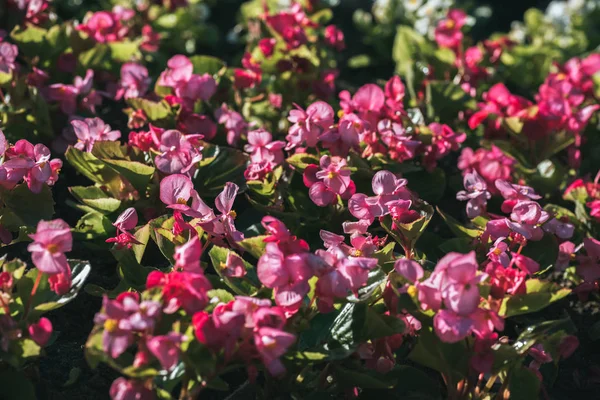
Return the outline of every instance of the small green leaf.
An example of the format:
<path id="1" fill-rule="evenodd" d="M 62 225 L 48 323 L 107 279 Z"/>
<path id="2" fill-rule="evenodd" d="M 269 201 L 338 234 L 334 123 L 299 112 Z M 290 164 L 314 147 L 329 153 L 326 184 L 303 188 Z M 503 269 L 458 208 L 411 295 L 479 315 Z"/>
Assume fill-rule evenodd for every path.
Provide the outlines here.
<path id="1" fill-rule="evenodd" d="M 570 289 L 564 288 L 555 283 L 536 279 L 531 279 L 526 282 L 527 290 L 526 294 L 507 296 L 504 300 L 499 311 L 500 316 L 511 317 L 517 315 L 527 314 L 541 310 L 548 306 L 552 303 L 561 300 L 571 293 Z"/>
<path id="2" fill-rule="evenodd" d="M 313 164 L 319 165 L 319 160 L 316 156 L 306 153 L 298 153 L 289 157 L 286 161 L 293 166 L 300 172 L 304 171 L 308 165 Z"/>
<path id="3" fill-rule="evenodd" d="M 483 232 L 483 230 L 468 228 L 462 225 L 455 219 L 451 216 L 441 211 L 439 207 L 435 207 L 437 211 L 444 220 L 447 225 L 456 236 L 461 237 L 478 238 Z"/>
<path id="4" fill-rule="evenodd" d="M 218 58 L 210 56 L 202 55 L 196 55 L 189 58 L 192 63 L 194 68 L 193 71 L 195 74 L 199 74 L 201 75 L 207 73 L 211 75 L 216 75 L 220 70 L 226 66 L 225 62 Z"/>
<path id="5" fill-rule="evenodd" d="M 248 238 L 243 239 L 242 241 L 238 242 L 238 246 L 239 245 L 247 251 L 254 257 L 258 259 L 265 253 L 266 242 L 263 240 L 268 236 L 264 235 L 259 235 L 261 236 L 256 236 Z"/>

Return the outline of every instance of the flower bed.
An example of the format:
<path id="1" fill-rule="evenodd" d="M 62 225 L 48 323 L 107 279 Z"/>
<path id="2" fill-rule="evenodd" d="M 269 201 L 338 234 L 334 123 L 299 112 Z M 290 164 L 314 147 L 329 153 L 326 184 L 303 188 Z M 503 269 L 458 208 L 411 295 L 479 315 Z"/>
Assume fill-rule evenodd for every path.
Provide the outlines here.
<path id="1" fill-rule="evenodd" d="M 138 1 L 89 11 L 62 1 L 8 1 L 0 33 L 0 376 L 8 399 L 52 398 L 65 389 L 71 398 L 153 399 L 319 397 L 532 398 L 595 393 L 598 373 L 600 250 L 600 144 L 598 122 L 600 87 L 600 37 L 594 24 L 600 12 L 592 2 L 553 2 L 545 13 L 532 8 L 510 32 L 475 41 L 469 33 L 485 20 L 485 8 L 458 9 L 448 1 L 377 1 L 370 12 L 355 10 L 352 23 L 339 21 L 326 1 L 280 2 L 256 0 L 241 3 L 236 24 L 228 4 L 202 1 Z M 360 75 L 392 63 L 395 72 L 383 77 L 379 71 L 364 82 Z"/>

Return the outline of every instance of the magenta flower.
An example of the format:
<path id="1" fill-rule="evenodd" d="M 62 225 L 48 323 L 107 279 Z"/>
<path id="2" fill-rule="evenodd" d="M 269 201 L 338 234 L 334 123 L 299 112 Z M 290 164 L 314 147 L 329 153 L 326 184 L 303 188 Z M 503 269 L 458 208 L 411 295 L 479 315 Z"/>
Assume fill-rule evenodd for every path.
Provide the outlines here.
<path id="1" fill-rule="evenodd" d="M 221 274 L 227 277 L 234 278 L 240 278 L 246 275 L 246 267 L 243 261 L 243 259 L 233 252 L 229 252 L 227 256 L 226 263 L 220 266 L 221 270 Z"/>
<path id="2" fill-rule="evenodd" d="M 275 47 L 277 42 L 276 39 L 272 38 L 262 38 L 258 43 L 258 47 L 263 54 L 266 58 L 270 58 L 273 55 Z"/>
<path id="3" fill-rule="evenodd" d="M 105 296 L 103 299 L 103 304 L 102 311 L 96 314 L 94 320 L 95 324 L 103 326 L 102 342 L 103 350 L 113 358 L 118 358 L 128 347 L 134 343 L 134 333 L 127 322 L 127 318 L 132 314 L 126 310 L 122 302 L 118 299 L 112 300 Z"/>
<path id="4" fill-rule="evenodd" d="M 179 97 L 189 101 L 188 105 L 191 109 L 196 100 L 208 101 L 215 93 L 217 89 L 217 84 L 213 77 L 207 73 L 201 75 L 194 74 L 184 83 L 179 82 L 175 88 L 175 94 Z"/>
<path id="5" fill-rule="evenodd" d="M 158 80 L 157 85 L 162 86 L 176 88 L 180 83 L 184 83 L 190 80 L 193 74 L 193 65 L 189 59 L 182 55 L 176 55 L 169 59 L 167 63 L 167 69 L 162 72 Z"/>
<path id="6" fill-rule="evenodd" d="M 467 216 L 472 219 L 475 218 L 485 212 L 487 201 L 491 198 L 491 194 L 487 190 L 487 186 L 484 180 L 478 175 L 476 171 L 471 172 L 473 173 L 467 173 L 464 177 L 463 183 L 466 190 L 457 192 L 456 198 L 463 201 L 467 200 L 468 201 L 466 209 Z"/>
<path id="7" fill-rule="evenodd" d="M 111 127 L 99 118 L 87 118 L 84 120 L 76 120 L 70 121 L 78 141 L 74 147 L 82 151 L 91 152 L 96 141 L 117 141 L 121 136 L 121 132 L 112 130 Z"/>
<path id="8" fill-rule="evenodd" d="M 100 43 L 105 43 L 119 41 L 123 39 L 127 34 L 129 29 L 121 24 L 119 16 L 115 13 L 104 11 L 100 11 L 94 13 L 81 24 L 77 26 L 77 29 L 86 33 L 96 41 Z"/>
<path id="9" fill-rule="evenodd" d="M 180 351 L 179 346 L 185 337 L 178 333 L 172 332 L 166 335 L 152 337 L 146 340 L 146 347 L 159 361 L 163 369 L 169 371 L 175 367 L 179 361 L 179 355 Z"/>
<path id="10" fill-rule="evenodd" d="M 15 61 L 18 54 L 18 49 L 16 45 L 13 45 L 5 41 L 0 41 L 0 73 L 10 74 L 16 67 Z"/>
<path id="11" fill-rule="evenodd" d="M 215 200 L 215 206 L 221 214 L 214 221 L 212 228 L 206 227 L 204 228 L 216 235 L 222 235 L 232 242 L 236 242 L 242 240 L 244 237 L 242 233 L 238 231 L 235 227 L 234 221 L 237 215 L 232 208 L 239 189 L 237 185 L 231 182 L 227 182 L 222 191 Z"/>
<path id="12" fill-rule="evenodd" d="M 336 203 L 338 194 L 342 199 L 346 199 L 353 195 L 355 191 L 355 186 L 350 177 L 351 172 L 347 164 L 345 159 L 338 157 L 331 157 L 326 155 L 321 157 L 319 167 L 313 164 L 309 165 L 305 170 L 303 175 L 303 179 L 305 186 L 309 187 L 309 195 L 312 201 L 318 206 L 323 207 Z"/>
<path id="13" fill-rule="evenodd" d="M 457 49 L 459 46 L 463 38 L 463 33 L 460 31 L 466 22 L 467 16 L 461 9 L 451 9 L 448 13 L 447 17 L 439 22 L 435 30 L 435 39 L 439 46 L 448 48 Z"/>
<path id="14" fill-rule="evenodd" d="M 502 205 L 501 208 L 503 212 L 508 213 L 512 212 L 513 208 L 519 201 L 532 200 L 537 200 L 541 198 L 541 196 L 537 195 L 532 187 L 513 184 L 501 179 L 497 179 L 495 182 L 495 186 L 505 200 Z"/>
<path id="15" fill-rule="evenodd" d="M 487 274 L 477 274 L 478 266 L 474 252 L 464 255 L 457 253 L 450 253 L 441 259 L 436 266 L 436 271 L 444 275 L 440 286 L 445 306 L 460 316 L 468 316 L 476 310 L 480 302 L 480 296 L 478 284 L 487 278 Z"/>
<path id="16" fill-rule="evenodd" d="M 72 236 L 69 225 L 61 219 L 49 221 L 41 221 L 38 223 L 36 233 L 29 235 L 34 241 L 28 245 L 28 250 L 31 254 L 32 260 L 35 266 L 42 272 L 50 275 L 68 272 L 70 268 L 64 253 L 72 250 Z"/>
<path id="17" fill-rule="evenodd" d="M 464 174 L 471 172 L 474 170 L 486 181 L 488 191 L 494 194 L 498 193 L 495 187 L 496 180 L 510 181 L 516 161 L 514 159 L 507 156 L 497 147 L 492 145 L 491 150 L 480 148 L 474 152 L 469 148 L 463 149 L 458 162 L 458 166 Z"/>
<path id="18" fill-rule="evenodd" d="M 330 25 L 325 28 L 324 33 L 325 43 L 336 50 L 336 51 L 340 51 L 344 50 L 345 46 L 344 38 L 344 34 L 338 27 L 334 25 Z"/>
<path id="19" fill-rule="evenodd" d="M 235 111 L 230 109 L 224 102 L 221 107 L 215 111 L 215 118 L 217 119 L 218 123 L 224 125 L 226 132 L 226 137 L 228 145 L 235 145 L 243 133 L 246 132 L 248 125 L 242 116 L 242 115 Z"/>
<path id="20" fill-rule="evenodd" d="M 38 322 L 29 325 L 28 330 L 29 335 L 34 341 L 38 345 L 43 347 L 48 342 L 52 335 L 53 329 L 52 324 L 50 320 L 44 317 L 41 317 Z"/>
<path id="21" fill-rule="evenodd" d="M 510 259 L 506 252 L 508 249 L 508 245 L 504 242 L 505 238 L 504 237 L 500 237 L 496 239 L 487 255 L 490 260 L 501 264 L 505 267 L 508 267 L 510 263 Z"/>
<path id="22" fill-rule="evenodd" d="M 115 379 L 111 385 L 109 392 L 112 400 L 155 400 L 156 398 L 153 390 L 140 381 L 128 380 L 123 377 Z"/>
<path id="23" fill-rule="evenodd" d="M 359 88 L 355 94 L 351 97 L 349 91 L 343 91 L 339 93 L 340 101 L 340 106 L 345 114 L 355 113 L 363 120 L 367 121 L 371 127 L 375 127 L 385 104 L 385 93 L 378 85 L 372 84 L 367 84 Z"/>
<path id="24" fill-rule="evenodd" d="M 289 114 L 288 119 L 293 125 L 289 129 L 286 139 L 287 143 L 286 150 L 290 150 L 305 143 L 307 147 L 316 147 L 320 135 L 332 125 L 334 120 L 334 110 L 330 105 L 322 101 L 317 101 L 309 106 L 305 111 L 296 104 L 296 109 L 292 109 Z"/>
<path id="25" fill-rule="evenodd" d="M 179 308 L 183 308 L 187 313 L 192 314 L 202 310 L 208 303 L 208 298 L 207 291 L 211 289 L 211 284 L 204 275 L 200 273 L 180 272 L 173 272 L 166 274 L 159 271 L 152 271 L 147 278 L 146 286 L 148 289 L 155 288 L 161 288 L 164 302 L 167 304 L 163 312 L 170 314 L 176 312 Z"/>
<path id="26" fill-rule="evenodd" d="M 285 142 L 281 141 L 273 141 L 271 133 L 263 129 L 259 129 L 248 132 L 248 144 L 243 148 L 246 152 L 251 153 L 250 159 L 252 163 L 259 163 L 264 161 L 268 162 L 271 168 L 282 163 L 284 159 L 283 151 L 282 150 L 285 146 Z"/>
<path id="27" fill-rule="evenodd" d="M 319 310 L 322 312 L 328 312 L 332 310 L 333 302 L 334 298 L 344 298 L 351 294 L 358 295 L 358 289 L 366 285 L 369 271 L 377 265 L 378 261 L 374 258 L 347 256 L 342 249 L 333 247 L 327 251 L 321 250 L 317 250 L 316 254 L 324 260 L 325 264 L 316 270 L 316 274 L 319 278 L 316 285 L 315 291 L 318 301 Z"/>
<path id="28" fill-rule="evenodd" d="M 450 343 L 455 343 L 467 337 L 472 332 L 473 320 L 467 316 L 461 316 L 449 310 L 440 310 L 434 317 L 433 323 L 436 334 L 443 342 Z"/>
<path id="29" fill-rule="evenodd" d="M 414 283 L 420 280 L 424 276 L 424 272 L 422 267 L 416 261 L 404 258 L 400 258 L 395 262 L 394 267 L 395 271 L 409 281 L 409 282 Z"/>
<path id="30" fill-rule="evenodd" d="M 372 182 L 372 189 L 376 196 L 368 197 L 364 194 L 360 193 L 353 195 L 348 202 L 348 209 L 352 215 L 361 220 L 365 220 L 371 223 L 377 218 L 386 215 L 390 212 L 389 206 L 400 200 L 408 201 L 412 196 L 406 187 L 407 183 L 406 179 L 400 179 L 390 172 L 384 171 L 378 171 L 374 176 Z"/>
<path id="31" fill-rule="evenodd" d="M 148 70 L 142 65 L 133 62 L 129 62 L 122 65 L 120 74 L 122 75 L 119 84 L 119 88 L 116 94 L 116 99 L 124 98 L 127 99 L 141 97 L 145 95 L 149 87 L 151 79 L 148 74 Z"/>
<path id="32" fill-rule="evenodd" d="M 203 271 L 200 264 L 200 258 L 202 254 L 202 246 L 198 236 L 194 235 L 190 240 L 183 245 L 176 247 L 174 256 L 175 262 L 175 268 L 188 272 L 199 273 Z"/>
<path id="33" fill-rule="evenodd" d="M 216 217 L 212 209 L 205 204 L 193 188 L 193 184 L 191 180 L 188 176 L 179 174 L 174 174 L 163 178 L 160 184 L 160 199 L 168 207 L 189 216 L 193 218 L 200 218 L 206 222 L 212 222 Z M 188 204 L 191 198 L 191 205 Z"/>
<path id="34" fill-rule="evenodd" d="M 130 248 L 134 244 L 140 244 L 133 234 L 129 233 L 128 231 L 133 229 L 137 226 L 138 218 L 135 208 L 131 207 L 121 213 L 113 224 L 117 230 L 117 236 L 106 240 L 107 243 L 117 243 L 117 248 L 125 247 Z"/>
<path id="35" fill-rule="evenodd" d="M 166 174 L 192 173 L 195 166 L 202 158 L 200 146 L 194 145 L 193 141 L 199 139 L 199 135 L 184 135 L 180 132 L 176 130 L 167 130 L 160 137 L 159 153 L 155 158 L 155 163 L 158 170 Z"/>
<path id="36" fill-rule="evenodd" d="M 511 254 L 513 261 L 516 266 L 527 274 L 531 275 L 539 271 L 540 265 L 536 262 L 530 258 L 526 256 L 512 252 Z"/>
<path id="37" fill-rule="evenodd" d="M 281 375 L 285 372 L 285 368 L 279 359 L 295 341 L 296 339 L 295 335 L 281 330 L 267 327 L 262 327 L 257 330 L 254 335 L 254 341 L 258 353 L 270 374 L 277 376 Z"/>

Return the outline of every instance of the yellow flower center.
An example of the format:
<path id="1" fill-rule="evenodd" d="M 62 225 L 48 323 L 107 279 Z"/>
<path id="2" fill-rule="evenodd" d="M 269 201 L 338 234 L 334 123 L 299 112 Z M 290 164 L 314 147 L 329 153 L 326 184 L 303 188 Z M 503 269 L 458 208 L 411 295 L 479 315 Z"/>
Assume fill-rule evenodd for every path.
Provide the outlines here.
<path id="1" fill-rule="evenodd" d="M 407 289 L 407 293 L 412 297 L 414 297 L 416 296 L 418 291 L 416 287 L 414 285 L 410 285 Z"/>
<path id="2" fill-rule="evenodd" d="M 58 252 L 59 250 L 59 248 L 57 244 L 52 243 L 48 245 L 47 245 L 46 249 L 51 253 L 53 254 Z"/>
<path id="3" fill-rule="evenodd" d="M 229 214 L 234 220 L 237 216 L 237 213 L 233 210 L 232 209 L 229 213 Z"/>
<path id="4" fill-rule="evenodd" d="M 336 175 L 337 174 L 333 171 L 330 171 L 327 176 L 328 176 L 329 179 L 333 179 Z"/>
<path id="5" fill-rule="evenodd" d="M 342 118 L 345 114 L 343 110 L 339 110 L 337 114 L 338 118 Z"/>
<path id="6" fill-rule="evenodd" d="M 111 333 L 117 330 L 118 326 L 118 321 L 114 319 L 107 319 L 104 323 L 104 328 L 107 332 Z"/>
<path id="7" fill-rule="evenodd" d="M 177 204 L 187 204 L 187 200 L 183 198 L 178 198 L 177 200 Z"/>
<path id="8" fill-rule="evenodd" d="M 455 26 L 455 22 L 452 20 L 447 20 L 446 23 L 446 27 L 449 29 L 453 29 Z"/>

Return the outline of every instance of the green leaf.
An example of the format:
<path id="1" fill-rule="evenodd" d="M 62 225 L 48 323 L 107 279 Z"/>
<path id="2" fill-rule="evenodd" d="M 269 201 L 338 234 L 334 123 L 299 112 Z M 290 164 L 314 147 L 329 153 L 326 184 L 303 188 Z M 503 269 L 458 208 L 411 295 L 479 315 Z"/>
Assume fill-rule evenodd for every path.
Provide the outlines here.
<path id="1" fill-rule="evenodd" d="M 119 193 L 122 180 L 116 171 L 91 153 L 81 151 L 70 146 L 65 153 L 66 160 L 78 171 L 89 179 L 98 184 L 107 186 L 113 195 L 115 195 Z"/>
<path id="2" fill-rule="evenodd" d="M 116 230 L 110 219 L 101 213 L 97 212 L 89 212 L 81 217 L 77 223 L 74 231 L 77 235 L 86 239 L 103 238 L 107 238 L 113 235 Z"/>
<path id="3" fill-rule="evenodd" d="M 314 164 L 319 165 L 319 160 L 316 156 L 306 153 L 298 153 L 289 157 L 286 161 L 291 165 L 295 167 L 299 172 L 303 172 L 309 164 Z"/>
<path id="4" fill-rule="evenodd" d="M 441 211 L 440 207 L 436 207 L 437 211 L 444 220 L 452 232 L 458 237 L 463 237 L 476 238 L 480 236 L 483 232 L 483 230 L 468 228 L 462 225 L 455 219 L 451 216 Z"/>
<path id="5" fill-rule="evenodd" d="M 154 167 L 134 161 L 102 159 L 102 161 L 111 167 L 129 181 L 134 188 L 142 195 L 145 194 L 148 184 L 155 171 Z"/>
<path id="6" fill-rule="evenodd" d="M 531 279 L 526 282 L 527 290 L 527 294 L 508 296 L 504 299 L 499 312 L 500 316 L 509 317 L 535 312 L 543 309 L 552 303 L 561 300 L 571 293 L 571 289 L 564 288 L 557 284 L 552 282 L 535 279 Z"/>
<path id="7" fill-rule="evenodd" d="M 141 58 L 141 53 L 139 49 L 139 42 L 137 41 L 123 40 L 125 41 L 113 42 L 109 43 L 110 52 L 112 60 L 121 63 L 135 60 Z"/>
<path id="8" fill-rule="evenodd" d="M 392 376 L 380 374 L 373 370 L 368 370 L 356 371 L 336 366 L 334 370 L 334 375 L 337 382 L 341 383 L 342 387 L 359 387 L 362 389 L 391 389 L 396 385 L 397 379 Z"/>
<path id="9" fill-rule="evenodd" d="M 12 41 L 19 47 L 19 53 L 27 55 L 31 57 L 37 55 L 42 47 L 42 45 L 47 34 L 47 30 L 44 29 L 32 24 L 27 24 L 25 27 L 21 26 L 16 26 L 10 34 Z"/>
<path id="10" fill-rule="evenodd" d="M 373 308 L 362 302 L 357 304 L 347 304 L 338 314 L 331 327 L 331 338 L 340 345 L 354 347 L 366 341 L 388 336 L 403 332 L 405 327 L 403 323 L 398 318 L 381 315 Z"/>
<path id="11" fill-rule="evenodd" d="M 114 198 L 110 197 L 103 191 L 99 187 L 95 186 L 84 187 L 82 186 L 69 187 L 71 194 L 84 204 L 104 214 L 109 214 L 118 210 L 121 205 L 121 201 Z"/>
<path id="12" fill-rule="evenodd" d="M 111 51 L 109 46 L 107 44 L 99 43 L 94 46 L 94 47 L 79 54 L 78 61 L 79 59 L 79 65 L 81 70 L 84 71 L 88 69 L 110 69 L 110 55 Z"/>
<path id="13" fill-rule="evenodd" d="M 193 65 L 193 73 L 201 75 L 207 73 L 211 75 L 216 75 L 220 70 L 226 66 L 225 62 L 218 58 L 210 56 L 202 55 L 196 55 L 189 58 Z"/>
<path id="14" fill-rule="evenodd" d="M 227 182 L 236 183 L 242 190 L 245 186 L 245 179 L 243 173 L 245 169 L 248 158 L 246 154 L 238 150 L 226 147 L 214 146 L 207 145 L 205 149 L 212 150 L 214 155 L 212 157 L 202 160 L 198 169 L 196 177 L 194 179 L 194 186 L 201 197 L 215 197 L 220 193 Z"/>
<path id="15" fill-rule="evenodd" d="M 167 118 L 172 113 L 171 108 L 169 104 L 165 101 L 156 102 L 149 100 L 141 98 L 132 98 L 127 100 L 130 105 L 136 109 L 140 109 L 144 111 L 149 120 L 153 122 Z"/>
<path id="16" fill-rule="evenodd" d="M 248 238 L 243 239 L 242 241 L 238 242 L 239 247 L 240 246 L 258 260 L 265 252 L 266 242 L 263 240 L 268 236 L 264 235 L 259 235 L 261 236 L 256 236 Z"/>
<path id="17" fill-rule="evenodd" d="M 427 86 L 428 116 L 431 119 L 435 118 L 441 122 L 452 121 L 456 119 L 459 112 L 469 109 L 474 109 L 476 105 L 476 101 L 458 85 L 454 83 L 446 81 L 431 81 Z"/>
<path id="18" fill-rule="evenodd" d="M 227 258 L 230 253 L 233 253 L 234 257 L 237 257 L 241 259 L 241 257 L 231 250 L 214 245 L 209 252 L 209 256 L 211 260 L 213 267 L 217 273 L 228 286 L 236 293 L 240 295 L 249 296 L 253 295 L 257 292 L 258 288 L 250 283 L 247 279 L 229 278 L 222 274 L 223 267 L 227 262 Z M 254 271 L 254 267 L 242 259 L 247 272 Z M 246 277 L 250 276 L 249 272 Z"/>
<path id="19" fill-rule="evenodd" d="M 175 263 L 174 257 L 175 249 L 175 237 L 172 232 L 174 221 L 173 217 L 164 216 L 152 220 L 147 224 L 151 227 L 150 234 L 153 240 L 157 245 L 162 254 L 167 258 L 171 264 Z"/>
<path id="20" fill-rule="evenodd" d="M 424 60 L 425 54 L 431 54 L 433 50 L 432 44 L 410 27 L 404 25 L 400 25 L 397 30 L 394 42 L 392 53 L 393 58 L 396 63 L 396 72 L 402 76 L 406 76 L 411 73 L 414 73 L 413 67 L 417 61 Z"/>
<path id="21" fill-rule="evenodd" d="M 68 260 L 71 270 L 71 286 L 68 292 L 63 295 L 58 295 L 51 290 L 48 282 L 48 278 L 47 274 L 43 274 L 33 299 L 29 301 L 31 291 L 40 270 L 34 269 L 29 270 L 22 279 L 17 282 L 17 291 L 24 304 L 31 304 L 32 310 L 28 316 L 31 321 L 37 318 L 44 313 L 61 307 L 72 301 L 77 295 L 83 286 L 91 271 L 91 267 L 88 261 L 74 260 Z"/>
<path id="22" fill-rule="evenodd" d="M 19 226 L 6 226 L 17 231 L 20 226 L 36 226 L 40 220 L 50 220 L 54 214 L 54 202 L 52 196 L 51 190 L 47 185 L 43 185 L 40 193 L 34 193 L 30 191 L 26 184 L 22 183 L 11 190 L 0 189 L 1 198 L 7 209 L 11 211 L 18 220 Z"/>
<path id="23" fill-rule="evenodd" d="M 419 333 L 418 343 L 409 355 L 409 359 L 423 366 L 430 368 L 448 376 L 452 377 L 454 382 L 457 382 L 464 377 L 463 373 L 468 371 L 467 367 L 469 355 L 464 341 L 460 341 L 456 343 L 445 343 L 440 340 L 433 331 L 432 328 L 424 326 Z"/>
<path id="24" fill-rule="evenodd" d="M 510 392 L 510 400 L 529 400 L 539 398 L 540 385 L 540 381 L 536 374 L 530 369 L 523 366 L 518 366 L 511 370 L 508 378 L 509 380 L 508 389 Z"/>

